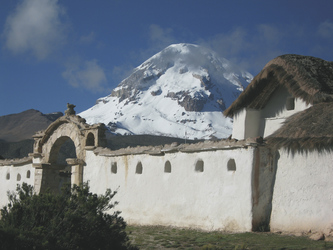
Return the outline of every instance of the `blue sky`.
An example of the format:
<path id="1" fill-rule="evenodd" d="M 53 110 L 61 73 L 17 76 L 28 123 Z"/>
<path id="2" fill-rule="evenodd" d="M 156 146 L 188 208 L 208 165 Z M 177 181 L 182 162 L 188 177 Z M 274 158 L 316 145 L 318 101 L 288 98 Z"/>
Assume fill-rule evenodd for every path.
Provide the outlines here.
<path id="1" fill-rule="evenodd" d="M 135 67 L 162 49 L 173 43 L 192 43 L 210 47 L 223 57 L 233 62 L 254 75 L 258 74 L 266 63 L 277 56 L 288 53 L 309 55 L 333 61 L 333 0 L 281 0 L 277 1 L 225 0 L 2 0 L 0 7 L 0 116 L 24 111 L 32 108 L 47 113 L 66 110 L 66 102 L 75 103 L 77 113 L 94 106 L 96 100 L 109 94 L 131 71 Z"/>

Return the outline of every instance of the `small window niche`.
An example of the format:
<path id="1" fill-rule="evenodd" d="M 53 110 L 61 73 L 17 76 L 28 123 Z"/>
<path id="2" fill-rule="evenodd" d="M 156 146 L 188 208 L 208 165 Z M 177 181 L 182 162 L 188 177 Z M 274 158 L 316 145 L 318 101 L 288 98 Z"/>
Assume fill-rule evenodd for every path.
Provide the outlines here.
<path id="1" fill-rule="evenodd" d="M 166 161 L 165 163 L 164 170 L 165 173 L 171 173 L 171 165 L 170 161 Z"/>
<path id="2" fill-rule="evenodd" d="M 26 174 L 26 178 L 29 179 L 31 175 L 31 173 L 29 169 Z"/>
<path id="3" fill-rule="evenodd" d="M 90 132 L 87 136 L 86 141 L 86 146 L 95 146 L 95 138 L 93 134 L 93 133 Z"/>
<path id="4" fill-rule="evenodd" d="M 111 173 L 113 174 L 117 174 L 117 162 L 112 162 L 111 165 Z"/>
<path id="5" fill-rule="evenodd" d="M 10 173 L 7 173 L 6 176 L 6 180 L 10 180 Z"/>
<path id="6" fill-rule="evenodd" d="M 291 97 L 288 97 L 286 101 L 286 108 L 289 112 L 289 110 L 294 110 L 295 108 L 295 98 Z"/>
<path id="7" fill-rule="evenodd" d="M 228 164 L 227 162 L 227 167 L 228 171 L 230 171 L 235 172 L 236 170 L 236 164 L 234 159 L 229 159 Z"/>
<path id="8" fill-rule="evenodd" d="M 198 172 L 204 172 L 204 164 L 203 160 L 198 160 L 196 163 L 195 167 L 195 171 Z"/>
<path id="9" fill-rule="evenodd" d="M 140 162 L 138 162 L 136 166 L 136 172 L 134 173 L 138 174 L 142 174 L 143 170 L 142 163 Z"/>
<path id="10" fill-rule="evenodd" d="M 17 174 L 17 181 L 21 181 L 21 175 L 19 174 Z"/>

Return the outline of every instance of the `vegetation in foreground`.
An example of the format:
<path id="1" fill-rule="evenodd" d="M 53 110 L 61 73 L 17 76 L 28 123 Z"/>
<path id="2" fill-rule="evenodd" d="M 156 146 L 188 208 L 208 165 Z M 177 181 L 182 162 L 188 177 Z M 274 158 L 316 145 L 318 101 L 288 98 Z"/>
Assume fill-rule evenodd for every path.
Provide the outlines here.
<path id="1" fill-rule="evenodd" d="M 312 249 L 333 249 L 333 242 L 323 241 L 315 241 L 311 240 L 307 237 L 301 237 L 291 236 L 269 233 L 239 233 L 235 234 L 219 232 L 207 232 L 195 230 L 174 228 L 157 226 L 127 226 L 126 232 L 127 231 L 132 243 L 141 249 Z"/>
<path id="2" fill-rule="evenodd" d="M 105 214 L 106 210 L 113 209 L 117 202 L 110 202 L 116 193 L 108 189 L 104 195 L 97 195 L 90 192 L 88 184 L 64 188 L 61 194 L 57 195 L 50 193 L 35 195 L 32 187 L 24 183 L 22 187 L 18 186 L 16 193 L 9 194 L 9 204 L 1 210 L 0 231 L 0 249 L 51 249 L 137 249 L 137 247 L 141 249 L 333 249 L 333 242 L 323 241 L 313 241 L 306 237 L 298 237 L 267 233 L 243 233 L 235 234 L 219 232 L 208 232 L 195 230 L 156 226 L 127 226 L 117 210 L 112 214 Z"/>
<path id="3" fill-rule="evenodd" d="M 9 204 L 1 209 L 0 232 L 0 249 L 51 249 L 135 249 L 130 244 L 129 239 L 125 230 L 126 223 L 116 210 L 112 215 L 104 212 L 110 209 L 113 209 L 117 202 L 110 202 L 116 193 L 108 189 L 104 195 L 90 193 L 88 183 L 81 186 L 67 187 L 63 189 L 61 194 L 53 194 L 49 192 L 37 195 L 33 192 L 33 187 L 23 183 L 22 187 L 18 186 L 16 193 L 9 194 Z"/>

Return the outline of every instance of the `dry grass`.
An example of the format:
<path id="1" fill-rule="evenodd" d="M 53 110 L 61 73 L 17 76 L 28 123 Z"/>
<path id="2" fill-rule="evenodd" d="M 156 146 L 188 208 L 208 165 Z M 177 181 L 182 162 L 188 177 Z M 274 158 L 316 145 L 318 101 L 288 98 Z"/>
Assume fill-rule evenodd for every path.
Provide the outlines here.
<path id="1" fill-rule="evenodd" d="M 156 226 L 128 226 L 127 231 L 132 242 L 141 249 L 333 249 L 333 242 L 323 241 L 315 241 L 311 240 L 307 237 L 298 237 L 294 236 L 269 233 L 240 233 L 236 234 L 219 232 L 207 232 L 195 230 Z"/>

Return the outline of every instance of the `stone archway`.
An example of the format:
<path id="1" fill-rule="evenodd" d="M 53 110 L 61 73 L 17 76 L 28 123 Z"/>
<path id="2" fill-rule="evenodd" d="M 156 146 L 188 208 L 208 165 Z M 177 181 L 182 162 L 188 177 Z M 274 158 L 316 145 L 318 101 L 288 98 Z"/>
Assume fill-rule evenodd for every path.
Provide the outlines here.
<path id="1" fill-rule="evenodd" d="M 83 181 L 79 181 L 73 182 L 72 180 L 72 176 L 77 174 L 77 170 L 72 171 L 73 166 L 67 162 L 69 158 L 70 159 L 77 159 L 76 148 L 75 144 L 71 138 L 67 136 L 61 136 L 54 142 L 51 148 L 49 155 L 49 166 L 44 171 L 44 176 L 43 178 L 46 184 L 44 189 L 49 188 L 55 192 L 60 192 L 61 188 L 65 185 L 75 184 L 79 184 Z"/>
<path id="2" fill-rule="evenodd" d="M 61 136 L 63 137 L 58 138 L 51 148 L 49 159 L 49 163 L 53 164 L 66 165 L 66 159 L 69 158 L 77 158 L 75 145 L 72 139 L 66 136 Z"/>
<path id="3" fill-rule="evenodd" d="M 58 192 L 64 183 L 81 184 L 83 180 L 83 169 L 85 165 L 86 146 L 93 147 L 102 146 L 106 146 L 105 132 L 106 128 L 104 124 L 88 125 L 84 119 L 76 115 L 72 104 L 71 108 L 72 108 L 71 112 L 65 111 L 65 116 L 59 118 L 54 122 L 44 131 L 37 133 L 34 137 L 35 141 L 34 146 L 33 161 L 33 165 L 36 169 L 35 174 L 35 190 L 38 192 L 42 192 L 50 188 L 53 192 Z M 67 153 L 69 149 L 71 152 Z"/>

